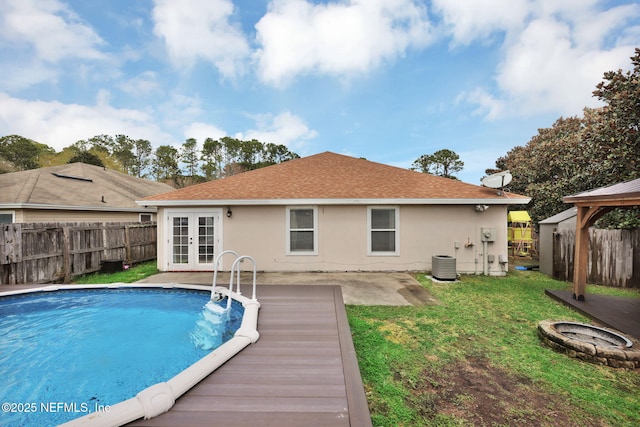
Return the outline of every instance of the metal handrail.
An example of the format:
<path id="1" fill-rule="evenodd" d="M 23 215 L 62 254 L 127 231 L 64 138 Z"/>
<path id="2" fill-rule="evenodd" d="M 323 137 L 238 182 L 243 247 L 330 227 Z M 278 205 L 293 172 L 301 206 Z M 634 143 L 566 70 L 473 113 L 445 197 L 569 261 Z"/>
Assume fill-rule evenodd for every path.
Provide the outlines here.
<path id="1" fill-rule="evenodd" d="M 219 266 L 220 261 L 223 256 L 229 254 L 233 254 L 237 260 L 239 256 L 237 252 L 232 250 L 225 250 L 218 255 L 214 263 L 214 270 L 212 286 L 211 293 L 211 300 L 213 300 L 215 292 L 215 289 L 217 285 L 217 274 Z M 228 294 L 227 309 L 231 308 L 231 293 L 232 289 L 230 288 Z"/>
<path id="2" fill-rule="evenodd" d="M 250 260 L 253 264 L 253 275 L 252 300 L 256 300 L 256 285 L 257 269 L 255 260 L 250 256 L 244 255 L 237 258 L 234 262 L 231 269 L 230 278 L 229 290 L 231 291 L 233 288 L 233 273 L 235 270 L 237 264 L 245 259 Z M 237 278 L 236 293 L 241 296 L 240 283 L 240 270 L 238 267 Z"/>

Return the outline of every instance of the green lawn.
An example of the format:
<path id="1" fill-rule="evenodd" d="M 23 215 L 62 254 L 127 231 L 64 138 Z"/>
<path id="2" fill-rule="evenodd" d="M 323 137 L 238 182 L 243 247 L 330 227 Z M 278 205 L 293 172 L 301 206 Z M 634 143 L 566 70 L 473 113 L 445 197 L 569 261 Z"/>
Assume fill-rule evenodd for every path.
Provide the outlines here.
<path id="1" fill-rule="evenodd" d="M 97 284 L 120 283 L 131 283 L 145 278 L 154 274 L 158 273 L 157 265 L 155 260 L 139 264 L 127 270 L 109 274 L 97 273 L 86 275 L 75 278 L 74 282 L 80 284 Z"/>
<path id="2" fill-rule="evenodd" d="M 418 279 L 428 291 L 440 301 L 439 305 L 418 307 L 348 306 L 347 311 L 374 426 L 510 426 L 517 425 L 558 426 L 640 426 L 640 372 L 621 370 L 585 363 L 554 352 L 540 344 L 536 328 L 542 319 L 590 321 L 543 294 L 545 289 L 569 289 L 569 283 L 555 281 L 534 271 L 515 271 L 506 277 L 464 276 L 459 283 L 437 284 L 420 275 Z M 133 282 L 158 272 L 154 261 L 114 274 L 95 274 L 77 278 L 76 283 L 94 283 Z M 586 292 L 638 296 L 638 291 L 589 286 Z"/>
<path id="3" fill-rule="evenodd" d="M 553 280 L 537 272 L 517 270 L 506 277 L 464 276 L 459 283 L 435 284 L 422 275 L 417 278 L 428 291 L 440 301 L 441 305 L 416 307 L 348 306 L 347 311 L 374 426 L 521 425 L 608 426 L 640 426 L 640 373 L 589 364 L 552 351 L 540 343 L 536 328 L 539 321 L 544 319 L 590 321 L 543 294 L 545 289 L 567 289 L 570 284 Z M 608 293 L 638 296 L 638 292 L 589 286 L 586 293 Z"/>

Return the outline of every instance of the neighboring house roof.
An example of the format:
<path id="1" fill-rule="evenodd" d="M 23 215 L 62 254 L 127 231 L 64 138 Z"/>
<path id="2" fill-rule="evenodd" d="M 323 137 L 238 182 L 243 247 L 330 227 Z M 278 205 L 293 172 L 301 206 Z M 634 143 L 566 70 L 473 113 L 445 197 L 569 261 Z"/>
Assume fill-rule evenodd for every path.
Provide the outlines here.
<path id="1" fill-rule="evenodd" d="M 577 216 L 577 207 L 573 207 L 568 209 L 557 214 L 547 218 L 539 222 L 539 224 L 557 224 L 568 219 Z"/>
<path id="2" fill-rule="evenodd" d="M 0 209 L 36 208 L 43 209 L 81 209 L 117 211 L 144 211 L 134 200 L 174 190 L 170 185 L 135 177 L 119 172 L 101 167 L 82 163 L 72 163 L 63 165 L 3 174 L 0 174 Z"/>
<path id="3" fill-rule="evenodd" d="M 314 155 L 289 161 L 225 178 L 187 187 L 176 191 L 146 198 L 138 204 L 160 206 L 233 203 L 238 204 L 274 204 L 297 203 L 349 204 L 390 202 L 405 204 L 413 203 L 466 204 L 521 204 L 530 202 L 528 197 L 506 192 L 500 196 L 496 190 L 455 180 L 422 173 L 329 152 Z"/>

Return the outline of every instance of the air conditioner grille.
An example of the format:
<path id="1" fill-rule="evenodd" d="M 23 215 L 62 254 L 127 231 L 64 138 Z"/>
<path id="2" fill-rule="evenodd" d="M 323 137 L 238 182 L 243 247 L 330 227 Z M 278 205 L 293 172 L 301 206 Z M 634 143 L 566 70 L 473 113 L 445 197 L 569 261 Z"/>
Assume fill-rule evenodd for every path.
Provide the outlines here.
<path id="1" fill-rule="evenodd" d="M 443 255 L 433 255 L 432 258 L 432 277 L 439 280 L 456 280 L 456 258 L 451 256 Z"/>

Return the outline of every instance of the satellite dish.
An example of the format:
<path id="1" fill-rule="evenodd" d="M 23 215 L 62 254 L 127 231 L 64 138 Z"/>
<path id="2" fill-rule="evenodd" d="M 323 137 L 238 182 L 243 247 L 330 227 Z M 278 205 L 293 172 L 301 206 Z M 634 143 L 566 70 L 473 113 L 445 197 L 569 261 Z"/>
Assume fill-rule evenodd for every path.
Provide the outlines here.
<path id="1" fill-rule="evenodd" d="M 509 170 L 497 173 L 485 177 L 481 179 L 482 184 L 486 187 L 497 189 L 501 189 L 512 181 L 512 176 Z"/>

